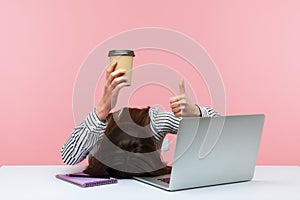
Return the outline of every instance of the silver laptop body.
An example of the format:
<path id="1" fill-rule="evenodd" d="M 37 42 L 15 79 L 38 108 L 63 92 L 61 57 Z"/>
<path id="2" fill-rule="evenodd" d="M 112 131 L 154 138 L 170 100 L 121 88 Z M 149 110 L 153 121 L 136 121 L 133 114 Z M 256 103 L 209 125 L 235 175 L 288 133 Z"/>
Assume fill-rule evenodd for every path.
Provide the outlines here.
<path id="1" fill-rule="evenodd" d="M 265 116 L 262 113 L 257 115 L 222 116 L 218 117 L 207 117 L 203 118 L 195 117 L 184 118 L 181 120 L 177 136 L 174 158 L 171 174 L 157 177 L 134 177 L 135 179 L 158 187 L 170 191 L 199 187 L 209 186 L 229 183 L 233 183 L 252 180 L 254 173 L 256 162 Z M 169 180 L 169 183 L 164 182 Z"/>

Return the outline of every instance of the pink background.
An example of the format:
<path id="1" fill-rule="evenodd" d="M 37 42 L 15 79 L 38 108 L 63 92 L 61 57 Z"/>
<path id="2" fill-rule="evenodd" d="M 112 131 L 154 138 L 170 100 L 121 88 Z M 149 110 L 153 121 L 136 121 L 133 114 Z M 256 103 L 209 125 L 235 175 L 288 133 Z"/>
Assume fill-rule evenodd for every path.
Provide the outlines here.
<path id="1" fill-rule="evenodd" d="M 205 48 L 218 67 L 223 80 L 226 93 L 226 107 L 228 115 L 256 113 L 266 113 L 266 121 L 257 164 L 300 165 L 300 135 L 299 110 L 300 62 L 299 58 L 300 36 L 299 24 L 300 18 L 300 1 L 294 0 L 279 1 L 269 0 L 188 1 L 160 0 L 153 0 L 148 3 L 139 0 L 129 1 L 37 1 L 7 0 L 0 3 L 0 81 L 1 100 L 0 165 L 29 164 L 61 164 L 60 149 L 72 131 L 75 124 L 72 108 L 72 99 L 74 84 L 81 65 L 93 49 L 99 44 L 113 35 L 130 29 L 148 27 L 158 27 L 176 30 L 192 38 Z M 132 105 L 141 105 L 158 104 L 165 106 L 172 93 L 163 88 L 147 86 L 137 91 L 130 101 Z M 148 51 L 143 51 L 135 63 L 159 62 L 174 59 L 171 55 Z M 205 94 L 200 104 L 211 106 L 209 98 Z M 101 96 L 102 87 L 98 86 L 95 101 Z M 98 69 L 102 71 L 108 61 L 103 61 L 103 66 Z M 142 93 L 146 98 L 138 98 Z M 181 66 L 179 60 L 177 66 Z"/>

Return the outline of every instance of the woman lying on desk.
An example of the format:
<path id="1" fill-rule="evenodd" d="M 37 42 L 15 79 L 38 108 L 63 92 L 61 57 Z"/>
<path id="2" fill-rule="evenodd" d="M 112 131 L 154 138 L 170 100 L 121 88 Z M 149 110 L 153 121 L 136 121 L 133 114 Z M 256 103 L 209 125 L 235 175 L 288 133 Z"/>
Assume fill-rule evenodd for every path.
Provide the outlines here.
<path id="1" fill-rule="evenodd" d="M 184 82 L 180 81 L 180 95 L 170 98 L 170 106 L 173 112 L 159 112 L 157 107 L 140 109 L 134 108 L 124 108 L 114 113 L 110 113 L 116 103 L 120 89 L 126 86 L 126 80 L 125 71 L 121 69 L 115 70 L 117 63 L 113 63 L 108 69 L 106 73 L 106 79 L 103 97 L 98 104 L 82 123 L 75 127 L 71 135 L 60 151 L 63 161 L 67 164 L 73 165 L 79 163 L 89 155 L 89 164 L 84 172 L 97 177 L 109 176 L 119 178 L 126 178 L 134 176 L 155 176 L 169 173 L 171 169 L 160 160 L 160 151 L 164 137 L 168 133 L 177 133 L 181 117 L 189 117 L 193 116 L 208 117 L 217 116 L 218 114 L 214 109 L 204 107 L 191 103 L 188 99 L 185 93 Z"/>

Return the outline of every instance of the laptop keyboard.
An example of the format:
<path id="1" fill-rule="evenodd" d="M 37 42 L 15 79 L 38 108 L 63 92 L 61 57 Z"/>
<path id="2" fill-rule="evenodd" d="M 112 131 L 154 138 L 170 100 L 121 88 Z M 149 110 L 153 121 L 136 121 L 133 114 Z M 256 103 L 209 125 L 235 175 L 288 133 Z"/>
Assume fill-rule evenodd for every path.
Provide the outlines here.
<path id="1" fill-rule="evenodd" d="M 167 178 L 161 178 L 157 180 L 160 180 L 161 181 L 169 184 L 170 182 L 170 178 L 169 177 Z"/>

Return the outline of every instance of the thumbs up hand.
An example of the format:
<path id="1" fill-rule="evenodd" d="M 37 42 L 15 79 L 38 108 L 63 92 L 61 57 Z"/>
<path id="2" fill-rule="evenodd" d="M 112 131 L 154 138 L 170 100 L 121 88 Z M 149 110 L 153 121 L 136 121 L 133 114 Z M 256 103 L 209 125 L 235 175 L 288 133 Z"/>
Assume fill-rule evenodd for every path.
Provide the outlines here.
<path id="1" fill-rule="evenodd" d="M 170 98 L 170 101 L 169 101 L 172 111 L 176 117 L 184 117 L 201 116 L 201 113 L 197 105 L 194 104 L 190 102 L 187 96 L 185 91 L 184 80 L 182 79 L 179 84 L 179 88 L 180 94 L 176 96 Z"/>

